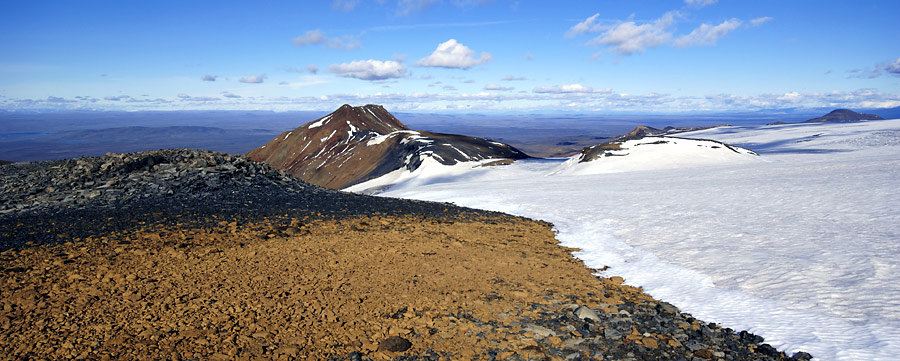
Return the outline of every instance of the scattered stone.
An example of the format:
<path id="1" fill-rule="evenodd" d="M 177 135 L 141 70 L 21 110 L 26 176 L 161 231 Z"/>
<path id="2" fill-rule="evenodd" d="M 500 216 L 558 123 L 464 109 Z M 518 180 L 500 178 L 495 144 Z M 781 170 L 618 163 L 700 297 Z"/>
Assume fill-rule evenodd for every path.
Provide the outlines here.
<path id="1" fill-rule="evenodd" d="M 580 306 L 575 311 L 575 315 L 582 319 L 589 319 L 596 322 L 600 320 L 598 313 L 594 310 L 588 307 Z"/>
<path id="2" fill-rule="evenodd" d="M 709 360 L 713 357 L 713 352 L 707 349 L 700 349 L 695 351 L 694 350 L 693 354 L 696 358 L 697 357 Z"/>
<path id="3" fill-rule="evenodd" d="M 379 351 L 398 352 L 403 352 L 409 349 L 412 345 L 410 341 L 404 338 L 397 336 L 392 336 L 382 340 L 379 344 L 378 349 Z"/>

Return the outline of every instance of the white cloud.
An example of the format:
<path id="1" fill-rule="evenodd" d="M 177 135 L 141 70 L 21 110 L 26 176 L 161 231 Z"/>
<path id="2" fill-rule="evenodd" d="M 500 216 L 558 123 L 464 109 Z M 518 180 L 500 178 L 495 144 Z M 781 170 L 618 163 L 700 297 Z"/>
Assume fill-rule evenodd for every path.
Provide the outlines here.
<path id="1" fill-rule="evenodd" d="M 304 35 L 302 35 L 294 38 L 292 42 L 294 46 L 302 47 L 308 45 L 318 44 L 323 43 L 326 39 L 325 35 L 322 31 L 317 29 L 307 31 Z"/>
<path id="2" fill-rule="evenodd" d="M 871 66 L 864 69 L 853 69 L 846 71 L 850 74 L 847 78 L 873 79 L 882 76 L 885 72 L 886 74 L 900 77 L 900 57 L 895 62 L 885 62 L 876 64 L 873 69 Z"/>
<path id="3" fill-rule="evenodd" d="M 132 97 L 128 96 L 129 95 L 118 95 L 116 96 L 108 96 L 104 97 L 105 100 L 114 101 L 126 100 Z"/>
<path id="4" fill-rule="evenodd" d="M 333 49 L 348 50 L 355 50 L 361 48 L 361 43 L 357 38 L 353 36 L 348 35 L 340 38 L 329 38 L 326 44 L 326 46 Z"/>
<path id="5" fill-rule="evenodd" d="M 661 17 L 649 23 L 639 25 L 633 21 L 622 22 L 613 26 L 605 31 L 600 35 L 589 42 L 588 45 L 604 45 L 614 47 L 615 51 L 624 55 L 630 55 L 634 53 L 642 53 L 648 48 L 654 48 L 670 41 L 672 34 L 670 27 L 676 23 L 675 19 L 681 15 L 676 11 L 671 11 L 666 13 Z"/>
<path id="6" fill-rule="evenodd" d="M 361 48 L 361 44 L 355 36 L 347 35 L 339 38 L 329 37 L 319 29 L 306 31 L 303 35 L 294 38 L 292 42 L 294 46 L 303 47 L 309 45 L 316 45 L 323 44 L 328 47 L 333 49 L 348 50 L 353 50 Z"/>
<path id="7" fill-rule="evenodd" d="M 238 95 L 226 91 L 221 93 L 223 97 L 227 98 L 236 99 L 242 98 L 242 96 Z"/>
<path id="8" fill-rule="evenodd" d="M 574 37 L 578 35 L 590 32 L 596 32 L 602 29 L 602 25 L 595 23 L 600 14 L 596 13 L 585 20 L 573 26 L 569 29 L 565 35 L 565 37 L 570 38 Z"/>
<path id="9" fill-rule="evenodd" d="M 173 101 L 177 102 L 178 109 L 221 109 L 332 110 L 328 104 L 342 103 L 359 104 L 381 104 L 393 111 L 445 109 L 449 106 L 480 111 L 489 109 L 502 110 L 554 111 L 559 109 L 585 111 L 677 112 L 688 111 L 754 111 L 775 109 L 848 108 L 886 108 L 900 106 L 900 94 L 883 93 L 872 89 L 810 93 L 789 91 L 784 93 L 748 95 L 716 94 L 704 97 L 674 96 L 652 92 L 641 94 L 629 94 L 613 92 L 609 89 L 595 90 L 591 92 L 563 92 L 565 86 L 558 86 L 558 91 L 550 93 L 482 91 L 475 93 L 420 92 L 412 93 L 338 93 L 291 97 L 281 96 L 270 97 L 264 96 L 222 99 L 202 96 L 194 97 L 184 94 L 166 99 L 130 99 L 118 102 L 92 98 L 73 100 L 54 97 L 37 99 L 1 98 L 0 103 L 1 109 L 48 109 L 171 110 Z M 575 90 L 574 84 L 569 86 L 569 90 Z"/>
<path id="10" fill-rule="evenodd" d="M 691 6 L 702 7 L 708 6 L 716 3 L 719 0 L 685 0 L 686 4 Z"/>
<path id="11" fill-rule="evenodd" d="M 198 97 L 188 95 L 183 93 L 179 93 L 176 97 L 183 101 L 202 102 L 208 102 L 217 101 L 221 99 L 217 97 L 200 96 L 196 96 Z"/>
<path id="12" fill-rule="evenodd" d="M 332 0 L 332 8 L 344 11 L 350 11 L 354 9 L 362 0 Z"/>
<path id="13" fill-rule="evenodd" d="M 560 94 L 571 93 L 590 93 L 594 92 L 594 88 L 590 87 L 575 83 L 576 84 L 568 84 L 560 86 L 542 86 L 534 88 L 533 91 L 535 93 L 556 93 Z"/>
<path id="14" fill-rule="evenodd" d="M 517 81 L 526 80 L 526 78 L 524 77 L 518 76 L 508 75 L 503 78 L 500 80 L 507 81 Z"/>
<path id="15" fill-rule="evenodd" d="M 467 69 L 476 65 L 482 64 L 492 59 L 491 55 L 486 52 L 482 52 L 478 58 L 475 58 L 475 51 L 459 43 L 454 39 L 450 39 L 443 43 L 439 44 L 435 51 L 430 55 L 417 61 L 415 65 L 420 66 Z"/>
<path id="16" fill-rule="evenodd" d="M 703 24 L 688 34 L 677 38 L 674 42 L 674 46 L 678 47 L 682 47 L 703 45 L 708 46 L 715 45 L 718 39 L 725 36 L 730 32 L 738 28 L 743 23 L 737 19 L 731 19 L 725 21 L 718 25 L 712 26 L 708 24 Z"/>
<path id="17" fill-rule="evenodd" d="M 486 90 L 508 91 L 515 89 L 512 87 L 504 87 L 497 84 L 491 83 L 493 84 L 489 84 L 485 85 L 483 89 Z"/>
<path id="18" fill-rule="evenodd" d="M 772 17 L 764 16 L 766 17 L 761 17 L 753 19 L 750 21 L 750 25 L 754 27 L 759 26 L 769 21 L 773 20 L 773 18 Z"/>
<path id="19" fill-rule="evenodd" d="M 217 76 L 207 74 L 202 77 L 201 80 L 206 81 L 211 81 L 213 82 L 217 80 Z"/>
<path id="20" fill-rule="evenodd" d="M 338 76 L 343 77 L 357 78 L 363 80 L 380 80 L 394 78 L 401 78 L 407 76 L 407 67 L 400 63 L 395 61 L 380 61 L 379 60 L 361 60 L 348 63 L 336 64 L 329 66 L 328 70 Z"/>
<path id="21" fill-rule="evenodd" d="M 253 75 L 240 78 L 238 81 L 242 83 L 250 83 L 254 84 L 263 83 L 264 81 L 267 77 L 264 73 L 260 75 Z"/>
<path id="22" fill-rule="evenodd" d="M 900 76 L 900 58 L 897 59 L 897 60 L 891 63 L 889 63 L 883 67 L 884 70 L 892 75 L 896 76 Z"/>
<path id="23" fill-rule="evenodd" d="M 314 64 L 311 64 L 306 67 L 306 69 L 307 71 L 313 74 L 317 74 L 318 70 L 319 71 L 318 67 Z"/>
<path id="24" fill-rule="evenodd" d="M 403 16 L 408 15 L 415 12 L 419 12 L 423 11 L 432 5 L 439 2 L 441 0 L 398 0 L 397 4 L 397 9 L 396 14 Z"/>

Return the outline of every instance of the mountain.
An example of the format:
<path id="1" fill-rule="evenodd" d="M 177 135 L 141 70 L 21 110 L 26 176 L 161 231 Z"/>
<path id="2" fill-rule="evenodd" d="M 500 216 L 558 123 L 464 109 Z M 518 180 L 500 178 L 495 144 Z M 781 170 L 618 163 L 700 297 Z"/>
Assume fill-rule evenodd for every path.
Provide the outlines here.
<path id="1" fill-rule="evenodd" d="M 0 165 L 12 164 L 13 162 L 10 161 L 0 160 Z"/>
<path id="2" fill-rule="evenodd" d="M 832 122 L 844 122 L 864 120 L 884 120 L 879 116 L 874 114 L 858 113 L 848 109 L 837 109 L 823 116 L 807 120 L 805 123 Z"/>
<path id="3" fill-rule="evenodd" d="M 481 165 L 500 164 L 530 157 L 512 146 L 481 138 L 412 130 L 378 104 L 355 107 L 345 104 L 332 113 L 295 129 L 281 134 L 266 144 L 246 154 L 250 159 L 270 164 L 308 182 L 330 188 L 341 189 L 386 175 L 397 170 L 415 171 L 425 162 L 435 162 L 442 165 L 450 166 L 465 162 L 476 162 Z"/>
<path id="4" fill-rule="evenodd" d="M 556 174 L 591 174 L 700 166 L 716 164 L 752 161 L 756 159 L 757 154 L 751 150 L 708 139 L 695 139 L 667 136 L 669 131 L 640 126 L 612 141 L 584 148 L 581 153 L 571 157 L 553 172 Z"/>
<path id="5" fill-rule="evenodd" d="M 847 109 L 836 109 L 823 116 L 807 120 L 801 123 L 816 123 L 839 122 L 848 122 L 864 120 L 883 120 L 883 118 L 874 114 L 860 113 Z M 779 122 L 770 123 L 767 125 L 774 125 L 789 124 L 789 123 L 779 121 Z"/>

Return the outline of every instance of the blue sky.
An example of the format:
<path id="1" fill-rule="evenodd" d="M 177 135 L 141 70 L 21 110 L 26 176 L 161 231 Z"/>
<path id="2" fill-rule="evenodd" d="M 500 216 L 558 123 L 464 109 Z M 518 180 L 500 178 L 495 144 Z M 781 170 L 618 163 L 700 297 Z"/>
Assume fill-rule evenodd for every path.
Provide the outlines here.
<path id="1" fill-rule="evenodd" d="M 288 110 L 329 110 L 343 104 L 378 103 L 398 111 L 461 112 L 715 112 L 842 107 L 871 108 L 900 106 L 900 29 L 896 19 L 900 6 L 898 1 L 601 1 L 409 0 L 391 1 L 338 0 L 313 2 L 281 1 L 235 2 L 213 1 L 48 1 L 0 2 L 0 108 L 10 110 L 55 109 L 138 110 L 231 109 Z"/>

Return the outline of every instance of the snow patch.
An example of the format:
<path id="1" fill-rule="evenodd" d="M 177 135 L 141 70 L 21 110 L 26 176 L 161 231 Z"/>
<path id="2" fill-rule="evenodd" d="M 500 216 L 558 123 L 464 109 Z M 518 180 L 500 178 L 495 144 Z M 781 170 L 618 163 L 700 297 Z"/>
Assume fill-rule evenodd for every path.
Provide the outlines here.
<path id="1" fill-rule="evenodd" d="M 283 139 L 283 141 L 287 139 L 292 133 L 292 131 L 287 133 Z"/>
<path id="2" fill-rule="evenodd" d="M 320 142 L 324 142 L 329 139 L 335 134 L 336 134 L 337 129 L 335 129 L 327 136 L 320 139 Z"/>
<path id="3" fill-rule="evenodd" d="M 449 179 L 459 179 L 474 170 L 489 162 L 488 160 L 464 162 L 459 162 L 453 165 L 445 165 L 441 163 L 430 154 L 423 153 L 418 156 L 421 161 L 420 165 L 416 169 L 411 170 L 406 167 L 402 167 L 380 177 L 355 185 L 343 189 L 344 191 L 362 193 L 370 193 L 374 190 L 378 190 L 399 185 L 403 187 L 416 187 L 423 186 L 434 183 L 439 183 Z M 411 157 L 408 157 L 405 163 L 410 164 Z"/>
<path id="4" fill-rule="evenodd" d="M 318 121 L 309 125 L 307 129 L 311 129 L 319 127 L 326 123 L 327 121 L 331 119 L 332 115 L 327 115 Z"/>
<path id="5" fill-rule="evenodd" d="M 368 146 L 376 145 L 383 142 L 387 139 L 394 136 L 402 134 L 406 134 L 419 135 L 420 133 L 416 131 L 408 130 L 399 130 L 401 131 L 396 131 L 383 135 L 378 135 L 369 140 L 366 144 Z"/>
<path id="6" fill-rule="evenodd" d="M 624 141 L 620 145 L 621 149 L 609 150 L 602 156 L 593 160 L 582 162 L 584 155 L 578 154 L 570 158 L 550 174 L 569 175 L 595 174 L 709 166 L 756 162 L 760 160 L 754 152 L 738 147 L 732 147 L 716 142 L 707 140 L 667 137 L 645 137 L 640 139 Z"/>

